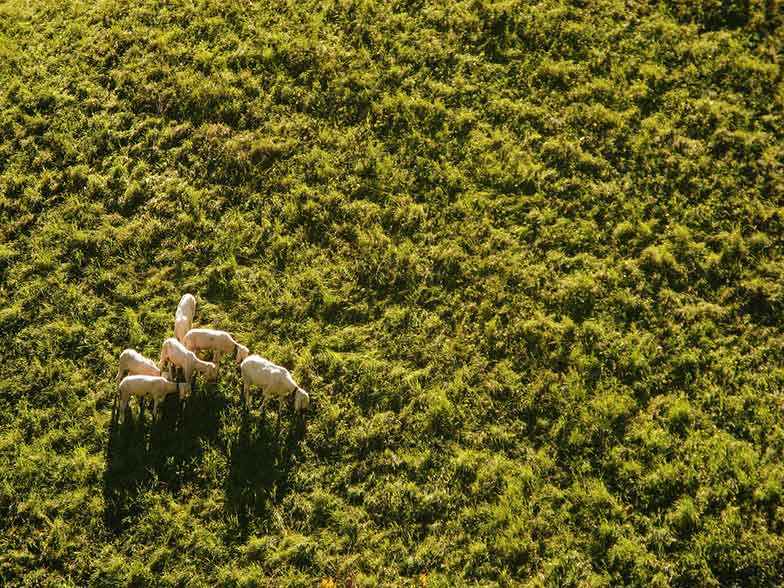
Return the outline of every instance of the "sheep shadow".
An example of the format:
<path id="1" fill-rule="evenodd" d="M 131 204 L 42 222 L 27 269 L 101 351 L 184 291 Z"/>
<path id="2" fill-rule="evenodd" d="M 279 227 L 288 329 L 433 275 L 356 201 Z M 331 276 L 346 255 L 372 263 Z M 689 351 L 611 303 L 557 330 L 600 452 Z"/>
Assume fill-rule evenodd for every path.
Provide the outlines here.
<path id="1" fill-rule="evenodd" d="M 106 465 L 103 477 L 104 516 L 106 527 L 119 534 L 123 519 L 127 516 L 129 508 L 129 496 L 150 477 L 146 466 L 146 435 L 144 425 L 144 411 L 142 405 L 138 419 L 134 418 L 126 412 L 124 423 L 119 423 L 117 406 L 114 407 L 110 421 L 106 454 Z"/>
<path id="2" fill-rule="evenodd" d="M 290 474 L 301 452 L 301 443 L 305 433 L 304 419 L 295 415 L 284 415 L 278 428 L 275 417 L 269 418 L 269 413 L 260 417 L 254 416 L 242 408 L 241 422 L 237 436 L 229 442 L 229 474 L 225 483 L 225 503 L 228 516 L 235 517 L 239 539 L 243 541 L 247 539 L 252 522 L 265 519 L 270 507 L 284 500 L 290 489 Z"/>
<path id="3" fill-rule="evenodd" d="M 197 387 L 184 404 L 175 395 L 170 395 L 160 404 L 158 417 L 153 420 L 150 402 L 140 404 L 126 412 L 124 422 L 120 424 L 116 406 L 109 424 L 106 464 L 103 479 L 105 525 L 115 533 L 121 533 L 125 520 L 131 520 L 140 514 L 136 499 L 141 491 L 153 484 L 164 487 L 175 493 L 185 484 L 196 480 L 194 464 L 198 464 L 205 447 L 204 440 L 217 441 L 220 428 L 220 415 L 225 407 L 225 400 L 208 387 L 203 391 Z"/>
<path id="4" fill-rule="evenodd" d="M 160 404 L 158 418 L 152 419 L 151 403 L 132 402 L 123 422 L 119 423 L 119 416 L 114 409 L 109 425 L 103 481 L 104 515 L 106 528 L 117 535 L 143 515 L 143 505 L 138 499 L 144 491 L 162 488 L 176 495 L 184 485 L 204 484 L 200 469 L 205 451 L 217 449 L 226 456 L 228 471 L 223 483 L 225 501 L 224 506 L 231 535 L 246 539 L 251 528 L 256 522 L 264 519 L 270 506 L 279 504 L 289 493 L 292 469 L 300 459 L 305 431 L 305 419 L 293 413 L 290 407 L 285 411 L 277 427 L 277 407 L 264 415 L 250 414 L 230 397 L 221 392 L 219 385 L 203 384 L 196 387 L 186 401 L 182 402 L 174 395 L 170 395 Z"/>
<path id="5" fill-rule="evenodd" d="M 181 452 L 188 452 L 196 449 L 195 445 L 203 446 L 203 441 L 207 441 L 213 444 L 219 443 L 221 434 L 221 416 L 227 409 L 227 400 L 218 390 L 216 384 L 203 384 L 194 388 L 192 393 L 180 406 L 179 418 L 177 424 L 177 438 Z"/>

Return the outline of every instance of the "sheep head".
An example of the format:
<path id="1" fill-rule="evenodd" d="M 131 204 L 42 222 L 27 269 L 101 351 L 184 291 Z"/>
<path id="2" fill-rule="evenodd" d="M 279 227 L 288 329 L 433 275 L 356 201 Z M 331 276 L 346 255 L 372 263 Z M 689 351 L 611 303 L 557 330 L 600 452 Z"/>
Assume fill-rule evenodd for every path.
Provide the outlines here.
<path id="1" fill-rule="evenodd" d="M 207 362 L 207 367 L 205 371 L 205 378 L 210 382 L 215 382 L 218 378 L 218 368 L 216 364 L 212 362 Z"/>
<path id="2" fill-rule="evenodd" d="M 181 401 L 191 395 L 191 387 L 190 383 L 184 382 L 186 383 L 178 383 L 177 386 L 179 393 L 179 397 Z"/>
<path id="3" fill-rule="evenodd" d="M 244 359 L 249 355 L 249 349 L 243 345 L 238 343 L 236 346 L 236 351 L 235 358 L 237 365 L 241 364 Z"/>
<path id="4" fill-rule="evenodd" d="M 309 394 L 304 390 L 300 388 L 297 388 L 294 394 L 294 407 L 297 412 L 303 412 L 308 409 L 309 403 Z"/>

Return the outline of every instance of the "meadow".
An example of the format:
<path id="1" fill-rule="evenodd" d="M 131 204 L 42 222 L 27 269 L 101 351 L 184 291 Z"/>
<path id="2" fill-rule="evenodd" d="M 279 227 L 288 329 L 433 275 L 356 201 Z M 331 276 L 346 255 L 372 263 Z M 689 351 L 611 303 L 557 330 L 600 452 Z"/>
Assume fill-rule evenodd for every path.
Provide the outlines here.
<path id="1" fill-rule="evenodd" d="M 525 587 L 758 588 L 784 585 L 784 77 L 784 4 L 779 0 L 503 0 L 305 0 L 258 3 L 235 0 L 0 0 L 0 585 L 7 587 Z M 185 407 L 169 397 L 155 423 L 134 401 L 125 425 L 112 423 L 117 356 L 128 346 L 156 359 L 163 340 L 171 335 L 177 302 L 185 291 L 198 296 L 195 325 L 228 330 L 251 350 L 289 368 L 312 398 L 305 418 L 241 408 L 239 374 L 227 360 L 215 385 L 200 383 Z"/>

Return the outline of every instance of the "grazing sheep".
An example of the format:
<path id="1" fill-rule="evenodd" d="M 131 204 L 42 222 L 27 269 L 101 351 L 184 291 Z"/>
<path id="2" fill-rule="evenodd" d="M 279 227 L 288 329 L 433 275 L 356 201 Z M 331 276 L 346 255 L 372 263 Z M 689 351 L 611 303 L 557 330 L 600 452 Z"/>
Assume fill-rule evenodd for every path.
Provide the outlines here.
<path id="1" fill-rule="evenodd" d="M 250 354 L 248 348 L 238 343 L 234 339 L 229 333 L 217 330 L 196 328 L 198 329 L 191 329 L 185 336 L 183 342 L 186 348 L 192 352 L 197 353 L 202 350 L 214 350 L 213 362 L 217 365 L 224 354 L 229 353 L 233 353 L 236 363 L 239 364 Z"/>
<path id="2" fill-rule="evenodd" d="M 132 349 L 126 349 L 120 354 L 118 372 L 116 378 L 116 383 L 118 386 L 125 375 L 141 375 L 160 376 L 160 370 L 151 359 L 147 358 L 136 351 Z"/>
<path id="3" fill-rule="evenodd" d="M 217 366 L 213 363 L 200 360 L 193 352 L 189 350 L 175 338 L 170 338 L 165 340 L 162 346 L 159 367 L 162 370 L 167 363 L 169 366 L 169 375 L 173 378 L 172 365 L 177 367 L 182 368 L 184 376 L 186 382 L 191 383 L 194 370 L 198 371 L 205 375 L 207 381 L 215 381 L 217 378 Z"/>
<path id="4" fill-rule="evenodd" d="M 261 388 L 263 393 L 262 408 L 268 399 L 277 397 L 281 411 L 286 400 L 294 396 L 294 407 L 297 412 L 302 412 L 309 407 L 309 395 L 294 380 L 290 373 L 286 368 L 279 366 L 256 354 L 249 356 L 242 361 L 241 368 L 243 383 L 243 393 L 245 398 L 246 406 L 250 406 L 250 399 L 251 385 Z"/>
<path id="5" fill-rule="evenodd" d="M 163 377 L 146 375 L 132 375 L 124 377 L 119 386 L 120 410 L 124 422 L 124 415 L 131 395 L 136 396 L 141 400 L 145 398 L 153 398 L 153 417 L 157 416 L 158 405 L 168 394 L 179 393 L 180 398 L 190 394 L 190 384 L 170 381 Z"/>
<path id="6" fill-rule="evenodd" d="M 194 296 L 190 294 L 185 294 L 181 298 L 176 311 L 174 330 L 175 336 L 178 341 L 182 342 L 187 332 L 190 330 L 195 312 L 196 300 Z"/>

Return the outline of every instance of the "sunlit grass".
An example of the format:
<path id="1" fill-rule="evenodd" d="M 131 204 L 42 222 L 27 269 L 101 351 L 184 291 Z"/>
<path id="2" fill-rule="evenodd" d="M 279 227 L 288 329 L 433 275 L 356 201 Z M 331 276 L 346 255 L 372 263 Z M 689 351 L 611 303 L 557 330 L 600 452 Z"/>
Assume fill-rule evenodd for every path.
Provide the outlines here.
<path id="1" fill-rule="evenodd" d="M 782 91 L 780 52 L 784 22 L 776 2 L 398 2 L 202 3 L 10 1 L 0 5 L 0 585 L 4 586 L 249 586 L 314 587 L 776 586 L 784 583 L 784 445 L 780 317 L 784 309 Z M 228 330 L 254 351 L 288 367 L 311 396 L 311 410 L 301 419 L 274 406 L 242 408 L 238 369 L 226 358 L 216 384 L 199 383 L 186 405 L 167 398 L 156 421 L 136 404 L 122 427 L 112 420 L 117 355 L 129 346 L 157 360 L 161 342 L 172 333 L 176 303 L 186 290 L 198 296 L 195 325 Z"/>

